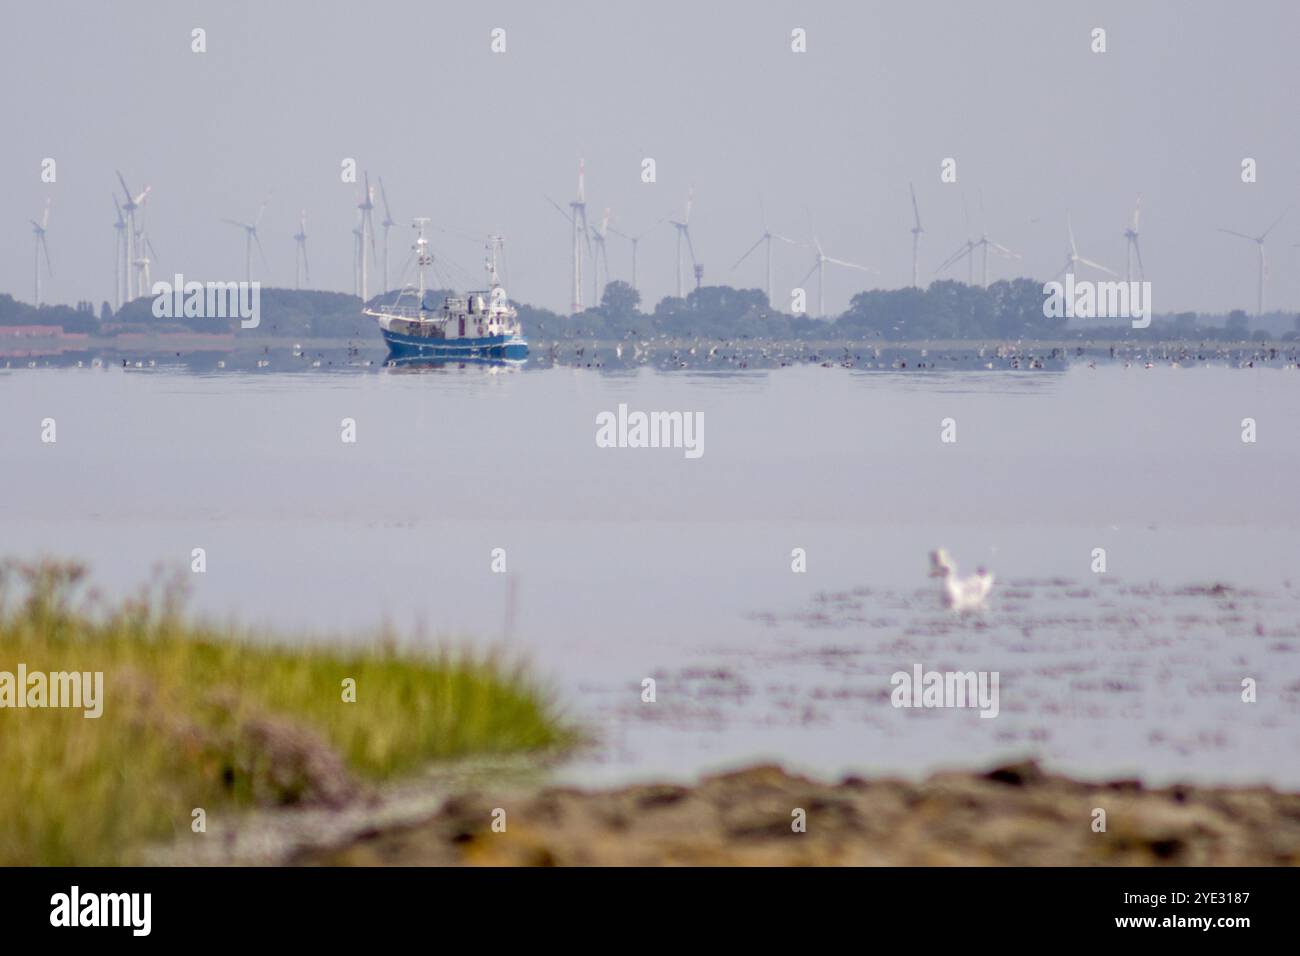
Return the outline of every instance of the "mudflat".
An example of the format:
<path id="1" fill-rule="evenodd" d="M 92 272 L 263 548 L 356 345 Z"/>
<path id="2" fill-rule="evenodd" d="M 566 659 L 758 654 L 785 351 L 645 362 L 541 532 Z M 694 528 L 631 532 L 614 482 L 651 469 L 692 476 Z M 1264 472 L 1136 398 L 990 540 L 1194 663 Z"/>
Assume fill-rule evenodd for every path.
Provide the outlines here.
<path id="1" fill-rule="evenodd" d="M 1134 781 L 1083 782 L 1045 772 L 1028 761 L 983 772 L 943 772 L 922 781 L 849 777 L 834 783 L 818 782 L 767 764 L 702 778 L 696 785 L 640 784 L 605 791 L 552 787 L 512 796 L 475 790 L 450 797 L 427 819 L 398 827 L 371 829 L 339 846 L 299 850 L 289 862 L 307 865 L 706 865 L 1104 865 L 1278 866 L 1300 864 L 1300 795 L 1260 787 L 1209 787 L 1177 785 L 1151 790 Z"/>

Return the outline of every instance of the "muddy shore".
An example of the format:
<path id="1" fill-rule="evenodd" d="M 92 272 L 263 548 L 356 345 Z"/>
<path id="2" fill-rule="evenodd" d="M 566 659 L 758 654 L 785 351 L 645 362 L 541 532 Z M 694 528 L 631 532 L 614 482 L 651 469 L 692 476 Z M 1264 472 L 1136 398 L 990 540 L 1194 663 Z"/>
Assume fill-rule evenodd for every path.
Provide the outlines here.
<path id="1" fill-rule="evenodd" d="M 1263 788 L 1169 787 L 1151 790 L 1134 781 L 1087 783 L 1045 773 L 1032 762 L 982 772 L 946 772 L 919 782 L 849 777 L 835 783 L 818 782 L 766 765 L 705 777 L 693 786 L 645 784 L 595 791 L 558 787 L 506 792 L 495 787 L 455 793 L 423 819 L 361 829 L 329 845 L 299 846 L 279 862 L 302 865 L 651 865 L 1184 865 L 1205 866 L 1300 865 L 1300 795 Z M 1105 810 L 1105 831 L 1097 830 L 1098 810 Z M 807 826 L 797 833 L 800 809 Z"/>

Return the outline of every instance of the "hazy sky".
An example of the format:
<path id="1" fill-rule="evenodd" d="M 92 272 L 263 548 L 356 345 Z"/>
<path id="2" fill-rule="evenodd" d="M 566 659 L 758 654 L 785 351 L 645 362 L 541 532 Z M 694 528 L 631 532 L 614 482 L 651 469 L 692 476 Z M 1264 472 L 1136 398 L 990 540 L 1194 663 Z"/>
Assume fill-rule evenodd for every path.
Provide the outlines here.
<path id="1" fill-rule="evenodd" d="M 344 156 L 385 179 L 396 220 L 390 239 L 394 272 L 407 257 L 411 217 L 424 214 L 457 234 L 432 233 L 435 250 L 478 278 L 482 247 L 458 234 L 495 231 L 506 235 L 511 297 L 564 310 L 570 298 L 569 232 L 545 196 L 564 204 L 574 195 L 577 158 L 585 157 L 591 218 L 608 204 L 615 225 L 634 233 L 681 212 L 688 188 L 696 186 L 692 231 L 707 283 L 762 287 L 762 256 L 730 267 L 760 233 L 760 193 L 773 230 L 806 240 L 809 210 L 827 254 L 876 267 L 871 276 L 827 267 L 827 306 L 837 312 L 864 286 L 903 286 L 911 277 L 909 180 L 916 184 L 923 223 L 922 280 L 964 241 L 963 194 L 978 236 L 982 189 L 989 235 L 1025 256 L 1022 264 L 992 260 L 991 273 L 1050 277 L 1063 261 L 1069 212 L 1082 254 L 1123 272 L 1125 228 L 1137 194 L 1143 195 L 1142 246 L 1156 310 L 1255 308 L 1255 248 L 1213 227 L 1257 234 L 1297 197 L 1300 3 L 1278 2 L 968 3 L 591 2 L 79 2 L 10 0 L 0 30 L 0 250 L 0 289 L 32 299 L 32 219 L 52 196 L 48 241 L 56 276 L 44 284 L 47 302 L 112 299 L 114 167 L 137 189 L 152 185 L 146 224 L 157 252 L 154 279 L 180 271 L 191 279 L 242 279 L 244 236 L 220 218 L 249 219 L 269 196 L 260 232 L 269 264 L 254 267 L 264 285 L 292 285 L 298 209 L 306 208 L 313 286 L 349 292 L 357 187 L 339 181 Z M 1269 238 L 1269 306 L 1300 310 L 1300 214 L 1296 208 Z M 673 228 L 662 224 L 641 243 L 641 285 L 650 303 L 673 290 Z M 776 289 L 780 303 L 813 262 L 810 249 L 776 247 Z M 630 248 L 611 236 L 612 277 L 630 278 Z M 940 161 L 957 158 L 958 184 L 939 183 Z M 1109 52 L 1090 52 L 1090 30 L 1105 27 Z M 1255 157 L 1260 181 L 1242 184 L 1239 163 Z M 58 160 L 57 184 L 39 180 L 44 156 Z M 493 27 L 507 30 L 506 54 L 488 49 Z M 207 29 L 207 53 L 189 50 L 194 26 Z M 640 182 L 641 159 L 656 159 L 658 182 Z M 790 52 L 794 27 L 807 30 L 808 52 Z"/>

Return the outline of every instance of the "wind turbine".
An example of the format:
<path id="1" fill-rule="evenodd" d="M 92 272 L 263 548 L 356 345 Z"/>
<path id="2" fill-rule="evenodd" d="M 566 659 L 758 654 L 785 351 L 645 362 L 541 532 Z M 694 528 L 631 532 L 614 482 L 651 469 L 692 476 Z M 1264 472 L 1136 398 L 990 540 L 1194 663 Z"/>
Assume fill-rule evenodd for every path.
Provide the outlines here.
<path id="1" fill-rule="evenodd" d="M 250 285 L 253 279 L 251 274 L 253 246 L 255 242 L 259 252 L 265 263 L 265 256 L 257 233 L 257 229 L 265 209 L 266 203 L 264 202 L 259 209 L 256 217 L 252 223 L 246 223 L 231 219 L 223 219 L 222 221 L 245 230 L 246 246 L 246 280 Z"/>
<path id="2" fill-rule="evenodd" d="M 135 211 L 143 206 L 151 191 L 151 186 L 147 186 L 138 196 L 132 193 L 120 171 L 115 171 L 124 192 L 126 200 L 123 207 L 126 213 L 128 226 L 126 256 L 128 263 L 136 265 L 136 276 L 135 289 L 131 290 L 132 283 L 128 274 L 128 295 L 139 296 L 144 295 L 145 275 L 146 270 L 142 268 L 141 256 L 144 250 L 142 238 L 142 230 L 137 224 Z"/>
<path id="3" fill-rule="evenodd" d="M 384 218 L 380 224 L 383 229 L 383 292 L 387 294 L 389 287 L 388 283 L 389 269 L 388 247 L 389 229 L 397 223 L 392 217 L 382 177 L 379 177 L 379 184 L 384 210 Z"/>
<path id="4" fill-rule="evenodd" d="M 981 238 L 974 243 L 975 247 L 982 248 L 982 288 L 987 289 L 989 284 L 988 261 L 990 247 L 1006 258 L 1021 259 L 1020 255 L 988 237 L 986 225 L 987 225 L 981 189 L 980 196 L 981 230 Z"/>
<path id="5" fill-rule="evenodd" d="M 733 271 L 737 268 L 761 245 L 767 243 L 765 252 L 766 264 L 765 278 L 767 299 L 770 307 L 772 300 L 772 240 L 777 239 L 792 245 L 799 245 L 796 241 L 779 234 L 772 233 L 768 227 L 765 214 L 765 208 L 762 200 L 760 197 L 760 210 L 763 232 L 755 242 L 737 261 L 732 267 Z"/>
<path id="6" fill-rule="evenodd" d="M 1219 231 L 1244 239 L 1255 242 L 1258 250 L 1258 298 L 1257 315 L 1262 315 L 1264 310 L 1264 299 L 1265 281 L 1267 274 L 1267 265 L 1264 244 L 1265 239 L 1289 212 L 1289 206 L 1278 217 L 1263 233 L 1254 237 L 1220 227 Z"/>
<path id="7" fill-rule="evenodd" d="M 301 289 L 302 277 L 310 281 L 306 247 L 305 218 L 305 209 L 300 214 L 300 227 L 298 233 L 294 237 L 296 244 L 295 275 L 295 288 Z M 385 262 L 387 249 L 385 244 Z M 385 243 L 387 238 L 385 233 Z"/>
<path id="8" fill-rule="evenodd" d="M 53 277 L 46 238 L 51 200 L 47 198 L 40 222 L 29 220 L 33 228 L 34 241 L 35 289 L 34 304 L 38 307 L 41 303 L 41 292 L 40 283 L 41 277 L 40 264 L 43 251 L 48 274 Z"/>
<path id="9" fill-rule="evenodd" d="M 913 236 L 912 249 L 912 284 L 914 288 L 919 286 L 919 250 L 921 235 L 924 231 L 921 222 L 913 183 L 909 183 L 909 187 L 914 215 L 914 225 L 911 230 Z"/>
<path id="10" fill-rule="evenodd" d="M 136 261 L 140 283 L 140 294 L 144 295 L 147 290 L 151 290 L 150 266 L 156 255 L 152 243 L 146 232 L 142 230 L 138 239 L 138 253 Z"/>
<path id="11" fill-rule="evenodd" d="M 824 277 L 826 263 L 831 263 L 864 272 L 871 272 L 870 268 L 865 266 L 826 256 L 815 232 L 809 212 L 810 232 L 812 236 L 812 245 L 816 251 L 816 258 L 813 266 L 809 271 L 800 281 L 801 286 L 816 271 L 818 278 L 819 304 L 819 317 L 825 318 Z"/>
<path id="12" fill-rule="evenodd" d="M 362 200 L 356 205 L 361 214 L 360 224 L 359 273 L 359 288 L 360 296 L 363 302 L 368 301 L 368 275 L 365 248 L 368 238 L 371 249 L 372 258 L 375 258 L 375 242 L 372 217 L 373 203 L 373 188 L 369 185 L 368 170 L 365 174 L 365 186 Z"/>
<path id="13" fill-rule="evenodd" d="M 968 238 L 953 254 L 936 268 L 935 273 L 941 272 L 951 265 L 959 261 L 964 257 L 967 258 L 968 270 L 968 285 L 974 286 L 973 272 L 974 264 L 974 252 L 978 245 L 977 241 L 970 238 L 971 230 L 968 210 L 964 193 L 962 199 L 963 212 Z"/>
<path id="14" fill-rule="evenodd" d="M 1141 201 L 1141 197 L 1139 194 L 1134 208 L 1131 225 L 1125 230 L 1124 235 L 1126 242 L 1126 270 L 1125 277 L 1126 281 L 1132 281 L 1133 262 L 1135 257 L 1138 265 L 1140 278 L 1145 278 L 1139 243 L 1139 224 Z"/>
<path id="15" fill-rule="evenodd" d="M 120 310 L 122 306 L 124 293 L 129 283 L 129 273 L 127 252 L 128 240 L 126 235 L 127 223 L 123 215 L 121 206 L 118 202 L 116 195 L 113 195 L 116 213 L 115 230 L 115 311 Z"/>
<path id="16" fill-rule="evenodd" d="M 639 291 L 638 278 L 638 244 L 641 239 L 664 220 L 660 221 L 637 235 L 630 235 L 611 226 L 609 232 L 630 242 L 632 251 L 632 287 L 635 291 Z"/>
<path id="17" fill-rule="evenodd" d="M 572 273 L 571 314 L 577 314 L 583 310 L 582 298 L 583 248 L 584 241 L 590 251 L 591 242 L 586 213 L 585 188 L 585 162 L 580 158 L 578 171 L 577 194 L 576 198 L 568 203 L 569 210 L 567 214 L 561 205 L 548 196 L 547 201 L 571 224 L 572 236 Z"/>
<path id="18" fill-rule="evenodd" d="M 1076 265 L 1082 264 L 1111 275 L 1118 275 L 1114 271 L 1107 267 L 1091 260 L 1081 257 L 1078 253 L 1070 216 L 1067 213 L 1067 226 L 1070 244 L 1066 254 L 1066 258 L 1063 268 L 1057 277 L 1063 277 L 1068 274 L 1074 274 Z"/>
<path id="19" fill-rule="evenodd" d="M 689 231 L 689 221 L 693 203 L 693 186 L 689 189 L 682 220 L 671 219 L 667 220 L 677 231 L 676 266 L 676 296 L 681 299 L 684 295 L 682 268 L 683 238 L 689 252 L 698 287 L 702 278 L 702 268 L 696 259 Z"/>
<path id="20" fill-rule="evenodd" d="M 606 207 L 598 227 L 593 229 L 591 233 L 591 239 L 593 243 L 592 255 L 593 305 L 597 305 L 601 300 L 601 291 L 603 287 L 600 282 L 602 260 L 606 285 L 609 280 L 609 271 L 606 247 L 606 237 L 609 227 L 610 209 Z"/>

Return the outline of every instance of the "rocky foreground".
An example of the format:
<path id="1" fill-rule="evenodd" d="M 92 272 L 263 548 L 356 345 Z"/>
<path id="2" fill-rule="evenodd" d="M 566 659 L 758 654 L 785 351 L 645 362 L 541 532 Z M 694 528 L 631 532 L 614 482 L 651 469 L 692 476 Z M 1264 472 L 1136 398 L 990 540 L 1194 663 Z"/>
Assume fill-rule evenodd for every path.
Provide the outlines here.
<path id="1" fill-rule="evenodd" d="M 793 775 L 771 765 L 707 777 L 694 786 L 651 784 L 606 791 L 548 788 L 510 798 L 480 790 L 450 797 L 426 819 L 397 826 L 369 828 L 329 847 L 300 848 L 284 862 L 312 865 L 948 865 L 1300 865 L 1300 794 L 1281 794 L 1267 788 L 1145 787 L 1131 780 L 1091 784 L 1045 773 L 1031 762 L 983 773 L 945 772 L 921 782 L 848 778 L 832 785 Z M 1094 832 L 1097 808 L 1105 811 L 1105 832 Z M 806 831 L 796 832 L 797 810 L 804 810 Z"/>

